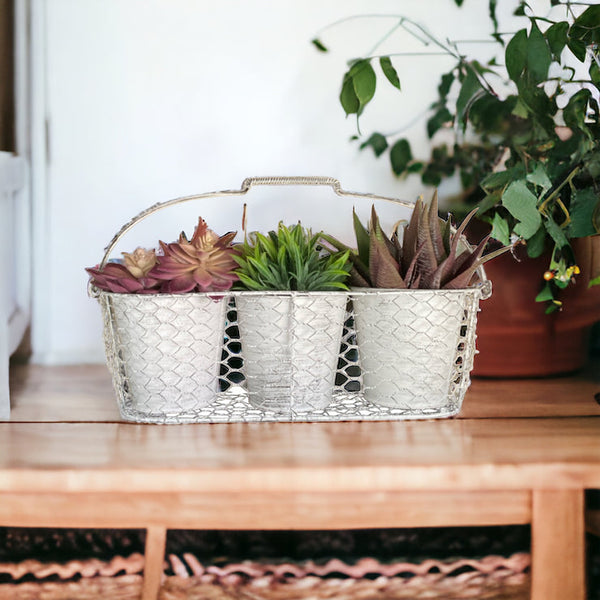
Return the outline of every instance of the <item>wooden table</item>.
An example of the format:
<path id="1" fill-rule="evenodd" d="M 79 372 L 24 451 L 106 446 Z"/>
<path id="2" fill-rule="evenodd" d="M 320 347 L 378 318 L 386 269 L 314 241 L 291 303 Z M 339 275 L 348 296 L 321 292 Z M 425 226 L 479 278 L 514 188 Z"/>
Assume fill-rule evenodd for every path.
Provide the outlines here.
<path id="1" fill-rule="evenodd" d="M 222 529 L 318 529 L 525 524 L 532 524 L 532 600 L 582 600 L 585 596 L 584 565 L 584 489 L 600 487 L 600 406 L 594 397 L 600 392 L 600 368 L 579 376 L 549 380 L 503 381 L 474 381 L 459 418 L 435 421 L 328 423 L 272 423 L 156 426 L 121 423 L 105 367 L 19 367 L 12 370 L 12 421 L 0 423 L 0 525 L 39 527 L 147 528 L 144 600 L 156 599 L 162 572 L 167 528 Z"/>

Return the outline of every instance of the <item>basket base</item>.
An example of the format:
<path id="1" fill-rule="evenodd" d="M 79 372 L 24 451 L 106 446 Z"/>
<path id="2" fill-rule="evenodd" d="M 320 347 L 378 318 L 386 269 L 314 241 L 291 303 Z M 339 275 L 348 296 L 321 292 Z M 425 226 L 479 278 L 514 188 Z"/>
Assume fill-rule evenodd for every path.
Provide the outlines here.
<path id="1" fill-rule="evenodd" d="M 121 409 L 121 415 L 124 420 L 144 423 L 165 424 L 253 422 L 323 422 L 346 421 L 384 421 L 446 418 L 454 416 L 460 411 L 462 403 L 441 402 L 439 407 L 416 410 L 409 408 L 390 408 L 370 402 L 360 393 L 334 392 L 333 399 L 326 409 L 311 411 L 296 412 L 292 410 L 288 412 L 279 412 L 257 409 L 250 405 L 246 391 L 239 387 L 233 387 L 226 391 L 215 395 L 215 400 L 211 405 L 190 413 L 168 414 L 151 414 Z"/>

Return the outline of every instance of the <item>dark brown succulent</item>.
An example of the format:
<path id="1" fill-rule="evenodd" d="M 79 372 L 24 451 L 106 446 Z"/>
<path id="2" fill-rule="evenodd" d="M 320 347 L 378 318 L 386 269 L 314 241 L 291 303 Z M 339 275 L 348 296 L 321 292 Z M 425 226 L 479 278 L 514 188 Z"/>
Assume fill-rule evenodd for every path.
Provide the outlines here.
<path id="1" fill-rule="evenodd" d="M 437 192 L 428 206 L 419 198 L 416 202 L 410 222 L 406 225 L 402 237 L 398 233 L 399 224 L 395 227 L 390 237 L 383 232 L 374 205 L 371 212 L 371 219 L 366 229 L 353 212 L 357 249 L 349 254 L 353 265 L 350 282 L 353 286 L 395 289 L 457 289 L 469 287 L 475 278 L 477 269 L 484 263 L 510 249 L 506 246 L 483 257 L 489 236 L 485 238 L 471 251 L 461 240 L 463 232 L 476 210 L 470 213 L 454 233 L 449 222 L 439 218 Z M 348 249 L 341 242 L 329 236 L 324 236 L 326 241 L 338 249 Z"/>

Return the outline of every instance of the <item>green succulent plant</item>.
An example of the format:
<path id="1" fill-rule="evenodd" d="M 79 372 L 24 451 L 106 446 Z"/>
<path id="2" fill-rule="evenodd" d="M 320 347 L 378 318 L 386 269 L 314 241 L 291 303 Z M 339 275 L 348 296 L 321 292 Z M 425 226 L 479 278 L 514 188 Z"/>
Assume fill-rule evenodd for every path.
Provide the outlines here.
<path id="1" fill-rule="evenodd" d="M 453 231 L 450 222 L 439 218 L 436 192 L 431 202 L 428 206 L 419 198 L 415 205 L 410 222 L 404 228 L 403 236 L 399 235 L 400 222 L 396 225 L 389 237 L 382 230 L 378 216 L 373 205 L 368 228 L 363 225 L 353 210 L 353 219 L 358 251 L 351 251 L 349 256 L 353 266 L 350 283 L 359 287 L 398 289 L 460 289 L 469 287 L 476 278 L 476 270 L 487 261 L 507 251 L 511 247 L 504 247 L 482 256 L 490 236 L 485 237 L 472 252 L 463 242 L 462 233 L 475 213 L 476 208 L 465 218 L 457 230 Z M 325 240 L 340 251 L 348 248 L 333 237 L 325 235 Z"/>
<path id="2" fill-rule="evenodd" d="M 325 291 L 346 290 L 351 266 L 348 250 L 331 252 L 325 251 L 320 241 L 322 233 L 314 234 L 299 223 L 288 227 L 280 221 L 277 231 L 271 231 L 266 235 L 256 232 L 249 233 L 244 242 L 238 246 L 234 259 L 240 267 L 235 272 L 239 279 L 239 287 L 253 291 L 272 290 Z"/>

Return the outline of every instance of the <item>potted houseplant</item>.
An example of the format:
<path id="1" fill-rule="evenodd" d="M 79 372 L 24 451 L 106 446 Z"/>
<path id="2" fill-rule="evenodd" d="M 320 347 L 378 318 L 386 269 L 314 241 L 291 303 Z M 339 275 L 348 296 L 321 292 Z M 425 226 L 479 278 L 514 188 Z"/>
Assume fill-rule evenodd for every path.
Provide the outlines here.
<path id="1" fill-rule="evenodd" d="M 354 318 L 366 400 L 389 408 L 402 410 L 407 417 L 448 416 L 459 411 L 469 380 L 475 346 L 475 320 L 480 298 L 489 296 L 488 284 L 480 267 L 489 260 L 508 250 L 506 246 L 482 257 L 490 236 L 485 237 L 475 249 L 470 249 L 461 235 L 475 211 L 470 214 L 456 231 L 438 216 L 437 194 L 432 201 L 426 206 L 420 198 L 416 204 L 410 221 L 399 236 L 398 224 L 389 238 L 383 231 L 374 208 L 367 228 L 354 216 L 354 226 L 358 251 L 350 251 L 350 259 L 353 266 L 350 283 L 358 288 L 352 291 Z M 346 247 L 337 240 L 325 235 L 326 241 L 342 251 Z"/>
<path id="2" fill-rule="evenodd" d="M 233 242 L 235 231 L 219 236 L 209 229 L 205 221 L 201 218 L 190 240 L 183 232 L 176 243 L 159 242 L 160 252 L 138 248 L 132 253 L 123 253 L 123 259 L 88 268 L 92 294 L 100 303 L 104 313 L 106 355 L 114 381 L 122 416 L 129 420 L 164 423 L 193 421 L 197 419 L 198 411 L 212 403 L 217 392 L 227 304 L 224 294 L 236 280 Z"/>
<path id="3" fill-rule="evenodd" d="M 239 266 L 235 273 L 239 279 L 238 288 L 248 290 L 236 297 L 237 315 L 244 359 L 244 372 L 250 403 L 256 408 L 284 415 L 324 409 L 331 401 L 347 303 L 347 280 L 350 268 L 347 251 L 329 253 L 324 251 L 319 241 L 321 233 L 314 234 L 299 223 L 288 227 L 281 222 L 276 231 L 271 231 L 266 235 L 256 232 L 249 233 L 243 243 L 237 247 L 234 258 Z"/>
<path id="4" fill-rule="evenodd" d="M 481 375 L 539 375 L 578 368 L 586 354 L 572 345 L 585 339 L 578 327 L 588 327 L 600 317 L 600 287 L 588 292 L 586 288 L 600 283 L 600 83 L 600 4 L 551 0 L 544 14 L 533 12 L 526 1 L 515 2 L 515 14 L 524 24 L 509 34 L 500 31 L 496 0 L 489 0 L 493 29 L 491 40 L 499 44 L 498 57 L 486 63 L 461 53 L 455 44 L 437 39 L 423 26 L 399 15 L 391 16 L 390 31 L 402 29 L 455 58 L 455 66 L 441 77 L 437 98 L 433 99 L 426 125 L 432 148 L 430 158 L 414 158 L 409 139 L 372 132 L 361 143 L 361 148 L 371 148 L 377 156 L 388 154 L 395 175 L 419 174 L 424 184 L 435 185 L 458 173 L 463 190 L 452 209 L 463 214 L 478 205 L 478 218 L 501 244 L 522 240 L 518 262 L 508 255 L 491 265 L 490 275 L 503 268 L 494 302 L 489 303 L 480 320 Z M 377 44 L 371 54 L 352 60 L 343 78 L 340 101 L 346 113 L 360 115 L 375 97 L 377 74 L 374 64 L 391 84 L 400 89 L 400 76 L 393 65 L 394 54 L 376 55 Z M 527 329 L 532 333 L 528 341 L 515 343 L 515 336 Z M 514 293 L 506 288 L 523 276 Z M 327 49 L 320 38 L 313 42 L 322 51 Z"/>

